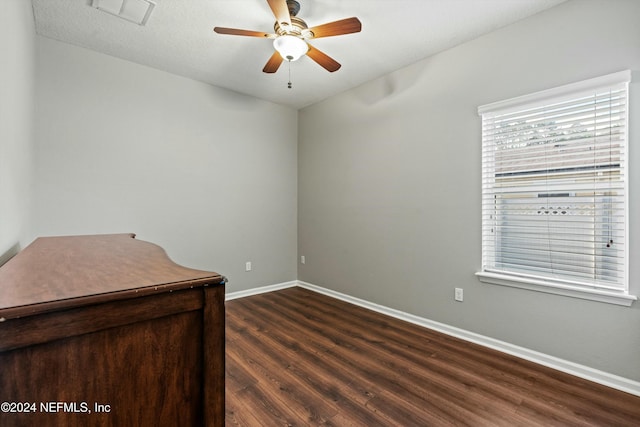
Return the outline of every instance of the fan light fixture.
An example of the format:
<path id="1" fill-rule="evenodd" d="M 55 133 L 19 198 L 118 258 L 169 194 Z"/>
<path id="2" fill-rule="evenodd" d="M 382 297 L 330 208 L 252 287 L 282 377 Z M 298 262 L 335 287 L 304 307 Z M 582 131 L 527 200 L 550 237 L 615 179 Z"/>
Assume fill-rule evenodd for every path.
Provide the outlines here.
<path id="1" fill-rule="evenodd" d="M 285 60 L 290 61 L 295 61 L 308 52 L 308 45 L 304 40 L 292 35 L 281 35 L 275 39 L 273 43 L 274 47 Z"/>

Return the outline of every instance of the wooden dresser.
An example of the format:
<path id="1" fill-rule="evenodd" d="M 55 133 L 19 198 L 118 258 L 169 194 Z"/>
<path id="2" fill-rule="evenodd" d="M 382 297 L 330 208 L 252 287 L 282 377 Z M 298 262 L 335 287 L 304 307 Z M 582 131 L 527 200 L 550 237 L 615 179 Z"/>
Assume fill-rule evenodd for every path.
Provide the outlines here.
<path id="1" fill-rule="evenodd" d="M 173 263 L 159 246 L 135 239 L 133 234 L 106 235 L 39 238 L 0 268 L 0 422 L 1 426 L 223 426 L 224 420 L 224 277 L 215 273 L 186 268 Z"/>

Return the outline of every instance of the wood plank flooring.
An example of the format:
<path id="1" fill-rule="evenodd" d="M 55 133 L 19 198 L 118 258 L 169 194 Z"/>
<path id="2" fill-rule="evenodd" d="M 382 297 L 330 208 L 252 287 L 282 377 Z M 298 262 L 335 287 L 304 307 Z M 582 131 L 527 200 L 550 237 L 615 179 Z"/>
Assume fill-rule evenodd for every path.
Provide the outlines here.
<path id="1" fill-rule="evenodd" d="M 226 426 L 233 426 L 447 426 L 640 426 L 640 398 L 547 368 L 300 288 L 290 288 L 226 302 Z"/>

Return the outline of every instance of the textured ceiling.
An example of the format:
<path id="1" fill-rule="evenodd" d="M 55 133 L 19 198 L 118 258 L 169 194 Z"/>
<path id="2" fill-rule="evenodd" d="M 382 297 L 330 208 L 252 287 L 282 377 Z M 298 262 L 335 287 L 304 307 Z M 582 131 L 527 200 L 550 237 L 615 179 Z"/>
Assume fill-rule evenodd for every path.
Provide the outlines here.
<path id="1" fill-rule="evenodd" d="M 307 57 L 291 63 L 290 72 L 293 89 L 287 88 L 289 70 L 285 61 L 276 74 L 265 74 L 261 70 L 273 52 L 272 40 L 215 34 L 212 30 L 214 26 L 231 27 L 272 33 L 275 20 L 266 0 L 154 0 L 156 5 L 144 27 L 113 16 L 91 7 L 91 0 L 32 0 L 36 30 L 38 34 L 148 66 L 295 108 L 301 108 L 384 75 L 441 51 L 559 4 L 561 0 L 299 0 L 302 8 L 298 14 L 311 27 L 355 15 L 362 23 L 362 32 L 313 40 L 312 44 L 342 64 L 342 68 L 331 74 Z"/>

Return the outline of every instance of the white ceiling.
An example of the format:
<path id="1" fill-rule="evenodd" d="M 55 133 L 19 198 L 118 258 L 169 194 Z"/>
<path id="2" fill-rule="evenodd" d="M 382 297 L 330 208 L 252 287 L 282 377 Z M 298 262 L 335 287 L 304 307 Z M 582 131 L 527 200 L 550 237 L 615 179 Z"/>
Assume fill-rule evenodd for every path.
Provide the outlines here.
<path id="1" fill-rule="evenodd" d="M 212 30 L 215 25 L 272 33 L 275 20 L 266 0 L 154 0 L 156 5 L 144 27 L 113 16 L 91 7 L 92 0 L 32 0 L 36 30 L 38 34 L 179 75 L 296 108 L 304 107 L 413 63 L 419 60 L 556 5 L 566 0 L 299 0 L 302 8 L 298 14 L 311 27 L 355 15 L 362 23 L 362 31 L 358 33 L 312 40 L 312 44 L 342 64 L 342 68 L 330 74 L 306 56 L 291 64 L 292 89 L 287 89 L 288 69 L 286 61 L 275 74 L 264 74 L 262 69 L 273 52 L 272 41 L 268 39 L 215 34 Z"/>

